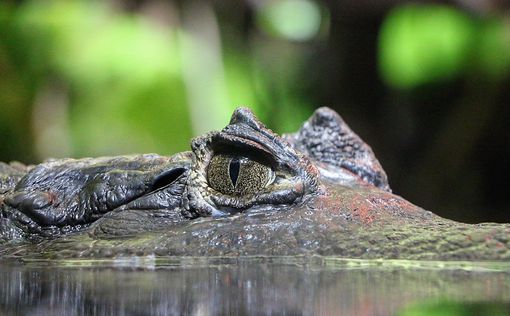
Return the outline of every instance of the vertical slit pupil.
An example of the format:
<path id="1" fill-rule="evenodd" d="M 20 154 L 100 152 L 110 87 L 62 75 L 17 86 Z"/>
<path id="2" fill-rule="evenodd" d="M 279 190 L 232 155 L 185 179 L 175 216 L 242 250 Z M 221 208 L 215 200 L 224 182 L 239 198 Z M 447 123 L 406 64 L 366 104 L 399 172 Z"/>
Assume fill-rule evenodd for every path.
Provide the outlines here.
<path id="1" fill-rule="evenodd" d="M 238 159 L 234 158 L 232 158 L 229 165 L 229 175 L 232 182 L 234 189 L 236 186 L 236 184 L 238 179 L 240 168 L 240 162 Z"/>

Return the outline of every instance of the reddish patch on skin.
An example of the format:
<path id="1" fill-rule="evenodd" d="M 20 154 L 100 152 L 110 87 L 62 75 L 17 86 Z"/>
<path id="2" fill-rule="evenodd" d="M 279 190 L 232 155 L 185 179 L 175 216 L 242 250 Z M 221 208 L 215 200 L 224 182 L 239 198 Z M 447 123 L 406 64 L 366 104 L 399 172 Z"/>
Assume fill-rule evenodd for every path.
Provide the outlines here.
<path id="1" fill-rule="evenodd" d="M 486 235 L 484 239 L 487 244 L 488 247 L 492 247 L 501 249 L 502 248 L 506 248 L 506 245 L 499 241 L 495 240 L 495 243 L 490 244 L 490 242 L 494 240 L 494 236 L 492 235 Z"/>
<path id="2" fill-rule="evenodd" d="M 373 205 L 365 196 L 361 195 L 355 193 L 355 194 L 351 195 L 348 204 L 348 208 L 355 217 L 360 219 L 363 224 L 368 224 L 372 223 L 375 219 L 374 214 L 372 214 L 373 210 Z"/>
<path id="3" fill-rule="evenodd" d="M 55 192 L 51 191 L 47 191 L 46 194 L 47 194 L 47 198 L 50 203 L 50 204 L 54 204 L 57 200 L 57 194 Z"/>
<path id="4" fill-rule="evenodd" d="M 415 213 L 416 211 L 416 206 L 405 200 L 392 194 L 386 193 L 385 192 L 382 196 L 378 197 L 371 198 L 370 201 L 377 205 L 379 205 L 385 207 L 397 207 L 409 213 Z"/>
<path id="5" fill-rule="evenodd" d="M 376 218 L 372 213 L 374 206 L 366 197 L 351 190 L 345 190 L 339 197 L 326 195 L 327 196 L 319 196 L 316 201 L 316 206 L 319 210 L 323 210 L 332 215 L 339 215 L 344 212 L 349 212 L 354 218 L 359 219 L 362 224 L 371 224 Z"/>
<path id="6" fill-rule="evenodd" d="M 346 187 L 330 186 L 325 184 L 326 194 L 316 198 L 315 203 L 315 207 L 319 210 L 323 211 L 330 216 L 340 215 L 341 216 L 349 215 L 354 221 L 364 225 L 368 225 L 377 222 L 391 222 L 406 221 L 413 218 L 423 218 L 425 211 L 400 197 L 380 189 L 373 187 L 354 188 Z"/>

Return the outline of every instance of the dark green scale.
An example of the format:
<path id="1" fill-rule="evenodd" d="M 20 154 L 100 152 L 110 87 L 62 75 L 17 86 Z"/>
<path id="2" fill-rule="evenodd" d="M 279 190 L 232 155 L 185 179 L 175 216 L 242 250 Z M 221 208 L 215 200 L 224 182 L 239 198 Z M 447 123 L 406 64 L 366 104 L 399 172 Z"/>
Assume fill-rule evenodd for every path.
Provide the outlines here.
<path id="1" fill-rule="evenodd" d="M 274 174 L 271 168 L 253 160 L 243 157 L 235 157 L 223 155 L 216 155 L 210 161 L 207 172 L 209 185 L 216 191 L 226 194 L 240 196 L 248 194 L 253 194 L 258 192 L 270 183 L 274 178 Z"/>

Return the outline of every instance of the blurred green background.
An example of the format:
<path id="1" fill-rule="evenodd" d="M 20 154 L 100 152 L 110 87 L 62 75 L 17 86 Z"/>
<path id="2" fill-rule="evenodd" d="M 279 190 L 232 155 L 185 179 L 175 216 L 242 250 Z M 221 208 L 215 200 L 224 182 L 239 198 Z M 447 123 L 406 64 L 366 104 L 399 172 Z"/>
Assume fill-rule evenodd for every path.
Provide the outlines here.
<path id="1" fill-rule="evenodd" d="M 0 5 L 0 160 L 36 163 L 50 157 L 76 157 L 151 152 L 167 155 L 188 149 L 190 137 L 224 127 L 236 105 L 249 105 L 269 127 L 280 133 L 295 131 L 316 107 L 325 106 L 333 107 L 373 149 L 387 172 L 394 192 L 445 217 L 468 222 L 489 221 L 510 222 L 508 202 L 510 170 L 510 108 L 510 8 L 505 1 L 489 0 L 425 1 L 409 4 L 403 1 L 234 0 L 210 1 L 117 0 L 101 1 L 4 1 Z"/>

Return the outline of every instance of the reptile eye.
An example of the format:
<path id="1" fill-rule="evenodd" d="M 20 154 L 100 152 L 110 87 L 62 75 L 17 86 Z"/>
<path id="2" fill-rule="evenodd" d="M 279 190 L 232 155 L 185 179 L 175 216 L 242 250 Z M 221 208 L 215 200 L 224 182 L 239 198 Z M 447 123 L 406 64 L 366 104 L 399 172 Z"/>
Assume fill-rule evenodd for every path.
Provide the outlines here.
<path id="1" fill-rule="evenodd" d="M 256 193 L 274 181 L 275 176 L 274 172 L 270 167 L 245 157 L 238 157 L 223 155 L 216 155 L 211 160 L 208 166 L 207 174 L 209 185 L 215 190 L 224 194 L 239 196 Z"/>

